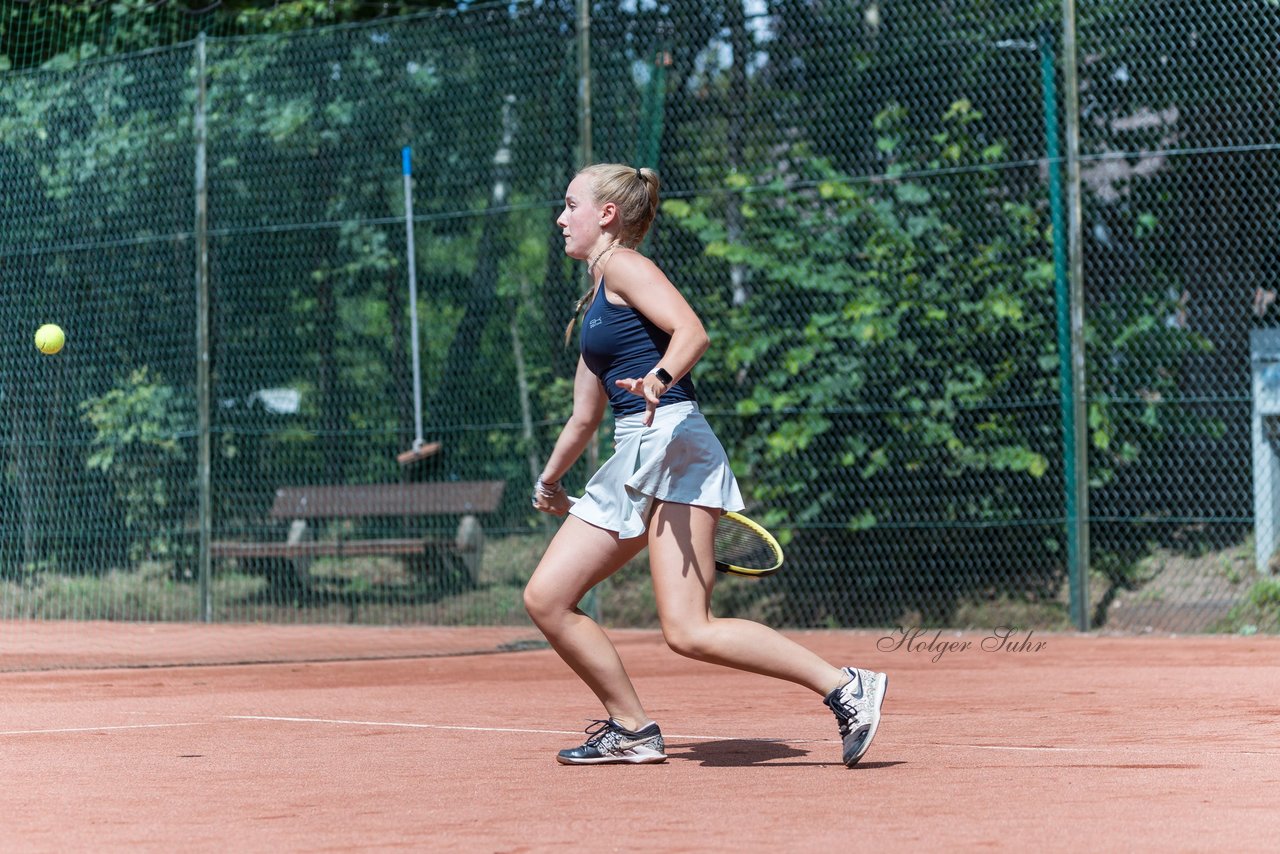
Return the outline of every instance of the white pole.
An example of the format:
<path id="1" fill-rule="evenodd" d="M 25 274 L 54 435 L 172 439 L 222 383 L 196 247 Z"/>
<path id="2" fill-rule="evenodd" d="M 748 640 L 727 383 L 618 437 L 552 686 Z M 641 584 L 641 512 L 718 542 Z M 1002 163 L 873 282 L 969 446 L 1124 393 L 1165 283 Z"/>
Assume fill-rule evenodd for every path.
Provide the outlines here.
<path id="1" fill-rule="evenodd" d="M 402 149 L 402 166 L 405 201 L 405 213 L 409 291 L 409 303 L 411 326 L 411 347 L 414 394 L 414 414 L 415 436 L 412 448 L 417 452 L 424 444 L 422 416 L 422 403 L 419 332 L 417 310 L 417 290 L 412 198 L 411 157 L 411 148 L 407 146 Z"/>

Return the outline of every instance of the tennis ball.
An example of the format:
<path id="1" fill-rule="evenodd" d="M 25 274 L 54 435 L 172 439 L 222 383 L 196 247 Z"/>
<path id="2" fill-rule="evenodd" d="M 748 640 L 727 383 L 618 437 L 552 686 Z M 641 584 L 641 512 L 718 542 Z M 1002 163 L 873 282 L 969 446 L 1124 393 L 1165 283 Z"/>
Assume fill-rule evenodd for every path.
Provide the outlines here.
<path id="1" fill-rule="evenodd" d="M 43 354 L 56 354 L 61 350 L 65 342 L 65 335 L 62 329 L 54 324 L 44 324 L 35 332 L 35 345 Z"/>

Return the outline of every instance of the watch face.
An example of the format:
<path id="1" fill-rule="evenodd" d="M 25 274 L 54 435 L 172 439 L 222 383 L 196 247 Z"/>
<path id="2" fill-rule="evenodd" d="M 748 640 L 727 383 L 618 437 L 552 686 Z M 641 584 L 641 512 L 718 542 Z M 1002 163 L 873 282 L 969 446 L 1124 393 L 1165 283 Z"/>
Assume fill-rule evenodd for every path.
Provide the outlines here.
<path id="1" fill-rule="evenodd" d="M 670 385 L 672 382 L 672 377 L 667 371 L 661 368 L 655 370 L 656 377 L 665 385 Z"/>

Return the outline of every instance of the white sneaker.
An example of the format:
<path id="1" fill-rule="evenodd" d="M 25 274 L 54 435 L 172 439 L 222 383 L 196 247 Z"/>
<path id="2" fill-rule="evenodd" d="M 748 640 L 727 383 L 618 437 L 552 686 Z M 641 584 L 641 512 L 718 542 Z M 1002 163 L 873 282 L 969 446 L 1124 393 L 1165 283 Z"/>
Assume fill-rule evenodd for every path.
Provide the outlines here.
<path id="1" fill-rule="evenodd" d="M 836 715 L 843 744 L 843 763 L 850 768 L 858 762 L 867 751 L 880 723 L 880 711 L 887 688 L 887 674 L 847 667 L 842 670 L 851 677 L 847 683 L 829 693 L 823 701 Z"/>

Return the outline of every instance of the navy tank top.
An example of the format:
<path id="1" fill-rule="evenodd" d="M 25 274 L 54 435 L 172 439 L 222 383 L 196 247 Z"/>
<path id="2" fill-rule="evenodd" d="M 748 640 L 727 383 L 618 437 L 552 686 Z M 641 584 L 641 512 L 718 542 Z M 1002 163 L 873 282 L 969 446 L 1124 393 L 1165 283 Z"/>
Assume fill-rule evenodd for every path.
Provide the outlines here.
<path id="1" fill-rule="evenodd" d="M 669 344 L 671 336 L 631 307 L 614 305 L 606 299 L 603 279 L 594 298 L 584 315 L 580 337 L 580 352 L 588 368 L 602 381 L 615 417 L 621 417 L 645 411 L 645 399 L 615 385 L 617 379 L 643 378 L 658 364 Z M 696 401 L 696 392 L 691 376 L 686 374 L 660 397 L 659 406 L 685 401 Z"/>

